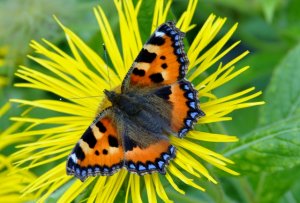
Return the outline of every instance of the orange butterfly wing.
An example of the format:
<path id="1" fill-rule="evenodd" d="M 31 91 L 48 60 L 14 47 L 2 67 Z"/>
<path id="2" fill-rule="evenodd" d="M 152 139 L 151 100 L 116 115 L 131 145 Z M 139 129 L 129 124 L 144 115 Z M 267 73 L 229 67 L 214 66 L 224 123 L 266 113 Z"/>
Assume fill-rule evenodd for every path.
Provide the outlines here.
<path id="1" fill-rule="evenodd" d="M 150 174 L 148 173 L 158 172 L 162 174 L 166 174 L 166 167 L 171 159 L 175 158 L 175 154 L 176 150 L 174 146 L 170 144 L 169 139 L 161 139 L 154 143 L 146 147 L 141 147 L 128 137 L 125 136 L 124 139 L 125 157 L 125 161 L 124 165 L 128 171 L 141 175 Z"/>
<path id="2" fill-rule="evenodd" d="M 177 28 L 175 26 L 173 22 L 166 22 L 157 29 L 143 47 L 141 51 L 137 57 L 128 73 L 123 82 L 122 88 L 123 92 L 134 86 L 142 87 L 159 86 L 171 84 L 183 78 L 184 78 L 187 68 L 188 64 L 188 60 L 186 55 L 184 51 L 183 41 L 184 33 Z"/>
<path id="3" fill-rule="evenodd" d="M 155 93 L 157 96 L 163 99 L 167 102 L 172 104 L 171 108 L 170 122 L 172 131 L 177 133 L 177 136 L 181 138 L 192 128 L 194 123 L 196 123 L 198 118 L 205 115 L 203 111 L 199 108 L 198 104 L 198 100 L 197 91 L 193 87 L 193 85 L 188 81 L 183 79 L 169 86 L 165 86 L 158 89 Z"/>
<path id="4" fill-rule="evenodd" d="M 123 167 L 124 159 L 124 154 L 123 149 L 120 138 L 117 131 L 116 125 L 113 120 L 110 114 L 112 110 L 108 109 L 102 112 L 95 120 L 91 126 L 87 129 L 78 142 L 72 152 L 68 158 L 67 165 L 67 174 L 73 174 L 81 180 L 84 181 L 88 176 L 105 175 L 111 175 L 118 171 L 119 169 Z"/>
<path id="5" fill-rule="evenodd" d="M 178 133 L 178 137 L 182 137 L 192 128 L 194 123 L 196 123 L 198 118 L 205 115 L 203 111 L 199 108 L 198 103 L 198 99 L 197 92 L 189 81 L 185 80 L 181 80 L 171 86 L 172 95 L 171 93 L 169 100 L 172 104 L 173 108 L 171 118 L 171 129 Z"/>

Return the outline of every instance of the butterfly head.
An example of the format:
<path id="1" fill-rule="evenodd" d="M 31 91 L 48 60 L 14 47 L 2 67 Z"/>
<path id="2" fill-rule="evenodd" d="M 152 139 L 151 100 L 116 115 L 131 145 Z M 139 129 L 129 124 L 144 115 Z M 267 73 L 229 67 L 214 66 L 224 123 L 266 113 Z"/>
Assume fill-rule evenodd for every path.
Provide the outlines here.
<path id="1" fill-rule="evenodd" d="M 104 92 L 104 93 L 109 101 L 113 104 L 118 102 L 119 98 L 119 94 L 113 91 L 109 91 L 105 89 Z"/>
<path id="2" fill-rule="evenodd" d="M 121 93 L 119 93 L 112 91 L 104 90 L 104 93 L 109 101 L 112 103 L 112 106 L 116 107 L 124 112 L 126 112 L 128 116 L 129 115 L 134 115 L 138 114 L 141 110 L 141 105 L 136 101 L 134 100 L 136 99 L 133 95 Z"/>

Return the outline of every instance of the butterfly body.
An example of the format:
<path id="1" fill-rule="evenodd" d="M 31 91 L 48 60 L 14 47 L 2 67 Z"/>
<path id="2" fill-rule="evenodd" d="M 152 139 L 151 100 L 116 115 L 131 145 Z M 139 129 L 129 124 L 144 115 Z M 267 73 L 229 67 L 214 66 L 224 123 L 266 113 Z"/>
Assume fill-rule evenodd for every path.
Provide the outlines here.
<path id="1" fill-rule="evenodd" d="M 88 176 L 105 175 L 112 175 L 120 169 L 125 167 L 128 171 L 142 175 L 155 172 L 166 174 L 166 167 L 171 159 L 175 158 L 175 148 L 170 142 L 168 137 L 170 134 L 183 138 L 200 116 L 204 116 L 204 113 L 199 109 L 198 102 L 197 92 L 193 87 L 191 83 L 184 78 L 188 63 L 182 42 L 183 34 L 175 26 L 173 22 L 167 22 L 159 27 L 150 38 L 137 57 L 128 73 L 123 81 L 120 92 L 104 90 L 107 99 L 111 104 L 99 114 L 82 136 L 70 155 L 67 162 L 67 173 L 72 174 L 84 181 Z"/>
<path id="2" fill-rule="evenodd" d="M 152 135 L 148 135 L 147 138 L 142 139 L 141 137 L 135 138 L 132 136 L 137 142 L 143 142 L 143 140 L 151 139 L 151 137 L 154 137 L 159 134 L 166 134 L 171 132 L 169 119 L 171 114 L 171 104 L 159 97 L 155 95 L 155 92 L 149 90 L 147 91 L 143 90 L 140 92 L 138 90 L 130 92 L 117 94 L 119 93 L 111 91 L 104 91 L 107 96 L 108 100 L 110 100 L 113 108 L 118 117 L 123 119 L 123 121 L 119 121 L 128 124 L 129 129 L 133 129 L 140 132 L 143 136 L 142 132 L 146 132 L 146 134 L 154 134 Z"/>

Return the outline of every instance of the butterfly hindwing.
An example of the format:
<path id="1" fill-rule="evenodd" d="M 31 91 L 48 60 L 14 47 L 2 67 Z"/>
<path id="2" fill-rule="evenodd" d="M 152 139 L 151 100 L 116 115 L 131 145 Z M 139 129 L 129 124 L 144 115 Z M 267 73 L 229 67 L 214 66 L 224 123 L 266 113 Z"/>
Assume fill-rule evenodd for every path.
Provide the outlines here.
<path id="1" fill-rule="evenodd" d="M 159 97 L 172 104 L 171 107 L 170 123 L 172 131 L 177 133 L 178 137 L 183 137 L 192 127 L 194 123 L 196 123 L 198 118 L 205 115 L 203 111 L 199 109 L 198 102 L 197 91 L 195 90 L 190 82 L 184 79 L 183 79 L 169 86 L 165 86 L 157 90 L 156 90 L 155 94 Z"/>
<path id="2" fill-rule="evenodd" d="M 166 167 L 169 163 L 169 161 L 175 157 L 175 146 L 171 145 L 168 139 L 162 139 L 145 147 L 142 147 L 134 141 L 127 136 L 124 137 L 125 158 L 125 162 L 124 166 L 126 167 L 128 171 L 141 175 L 150 174 L 154 172 L 158 172 L 162 174 L 166 174 Z"/>
<path id="3" fill-rule="evenodd" d="M 111 175 L 118 171 L 119 169 L 123 167 L 124 154 L 122 145 L 120 140 L 120 136 L 118 135 L 116 125 L 113 120 L 111 115 L 112 111 L 109 109 L 103 111 L 88 128 L 83 135 L 76 145 L 69 157 L 67 163 L 67 174 L 73 174 L 77 177 L 83 181 L 89 176 L 104 175 Z"/>
<path id="4" fill-rule="evenodd" d="M 133 86 L 143 87 L 158 86 L 166 85 L 171 84 L 181 79 L 185 76 L 188 64 L 188 60 L 186 55 L 184 51 L 184 47 L 183 42 L 184 33 L 177 28 L 175 26 L 174 22 L 166 22 L 157 29 L 143 47 L 141 51 L 137 57 L 128 73 L 123 82 L 122 88 L 124 92 L 129 88 Z"/>

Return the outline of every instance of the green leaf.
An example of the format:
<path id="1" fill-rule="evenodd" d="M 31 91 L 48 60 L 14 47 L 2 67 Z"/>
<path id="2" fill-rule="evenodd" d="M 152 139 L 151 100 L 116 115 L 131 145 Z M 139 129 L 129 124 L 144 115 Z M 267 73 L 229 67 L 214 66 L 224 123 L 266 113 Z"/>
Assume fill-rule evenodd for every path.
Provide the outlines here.
<path id="1" fill-rule="evenodd" d="M 300 44 L 291 51 L 287 55 L 276 69 L 273 76 L 270 84 L 265 94 L 265 100 L 267 104 L 263 108 L 262 114 L 260 122 L 263 125 L 276 122 L 290 117 L 295 114 L 300 113 L 300 67 Z"/>
<path id="2" fill-rule="evenodd" d="M 275 70 L 272 78 L 265 95 L 265 100 L 267 104 L 262 108 L 260 121 L 261 127 L 245 135 L 240 142 L 227 149 L 225 155 L 229 157 L 236 162 L 235 168 L 243 175 L 247 174 L 252 178 L 252 182 L 256 191 L 255 202 L 277 202 L 284 194 L 288 194 L 289 189 L 300 176 L 299 167 L 300 169 L 300 152 L 299 148 L 300 144 L 300 138 L 299 134 L 300 130 L 300 80 L 299 82 L 300 72 L 300 44 L 290 51 Z"/>
<path id="3" fill-rule="evenodd" d="M 250 133 L 240 140 L 241 141 L 226 152 L 225 155 L 228 156 L 236 162 L 237 170 L 245 174 L 247 172 L 257 172 L 264 171 L 273 172 L 290 168 L 300 165 L 300 152 L 299 148 L 300 144 L 300 138 L 299 134 L 300 130 L 300 121 L 299 123 L 300 116 L 294 116 L 287 119 L 269 125 L 256 130 Z"/>
<path id="4" fill-rule="evenodd" d="M 263 173 L 260 175 L 256 193 L 257 198 L 257 202 L 266 203 L 273 202 L 277 202 L 284 194 L 288 194 L 292 191 L 289 192 L 290 186 L 294 184 L 295 183 L 297 183 L 300 177 L 300 166 L 294 168 L 283 171 L 272 173 Z M 289 202 L 287 199 L 283 202 Z"/>
<path id="5" fill-rule="evenodd" d="M 299 193 L 300 189 L 300 182 L 296 180 L 299 180 L 299 178 L 295 177 L 295 184 L 290 188 L 289 189 L 285 194 L 283 198 L 281 199 L 280 203 L 285 203 L 287 202 L 292 203 L 296 203 L 300 202 L 300 197 Z M 300 172 L 300 169 L 299 170 Z"/>
<path id="6" fill-rule="evenodd" d="M 153 16 L 153 12 L 155 5 L 155 1 L 143 1 L 140 8 L 138 16 L 139 21 L 139 25 L 140 33 L 142 40 L 143 43 L 145 43 L 151 34 L 151 28 Z"/>
<path id="7" fill-rule="evenodd" d="M 263 127 L 260 128 L 251 132 L 242 138 L 241 141 L 231 147 L 225 154 L 235 161 L 239 171 L 244 172 L 250 171 L 253 172 L 266 171 L 273 172 L 288 169 L 300 165 L 300 152 L 299 148 L 300 144 L 300 138 L 299 134 L 300 130 L 300 79 L 300 68 L 296 68 L 300 66 L 300 44 L 286 56 L 276 69 L 265 95 L 265 100 L 267 104 L 263 107 L 261 114 L 261 123 Z"/>

